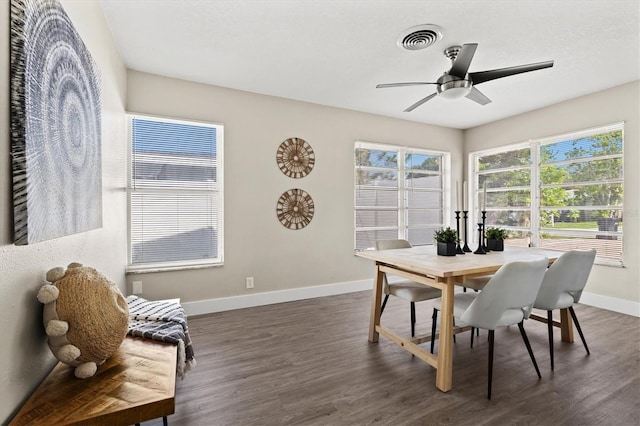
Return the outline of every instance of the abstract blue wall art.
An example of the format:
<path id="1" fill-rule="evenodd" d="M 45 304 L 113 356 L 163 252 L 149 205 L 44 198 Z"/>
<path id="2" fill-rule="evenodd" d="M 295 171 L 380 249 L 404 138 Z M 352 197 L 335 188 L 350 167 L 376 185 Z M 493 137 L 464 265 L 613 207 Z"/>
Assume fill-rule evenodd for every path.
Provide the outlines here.
<path id="1" fill-rule="evenodd" d="M 11 0 L 11 59 L 10 68 L 11 90 L 11 145 L 14 211 L 14 240 L 17 245 L 30 244 L 102 227 L 101 99 L 101 84 L 93 59 L 61 5 L 55 0 Z"/>

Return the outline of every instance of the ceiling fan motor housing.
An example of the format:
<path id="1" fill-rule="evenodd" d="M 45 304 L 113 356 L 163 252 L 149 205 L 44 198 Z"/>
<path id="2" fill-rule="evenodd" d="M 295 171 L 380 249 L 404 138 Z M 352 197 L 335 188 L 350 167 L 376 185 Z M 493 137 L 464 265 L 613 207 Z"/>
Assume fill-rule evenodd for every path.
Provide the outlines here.
<path id="1" fill-rule="evenodd" d="M 457 78 L 446 73 L 438 79 L 437 91 L 440 96 L 447 99 L 457 99 L 466 96 L 471 90 L 473 84 L 470 80 Z"/>

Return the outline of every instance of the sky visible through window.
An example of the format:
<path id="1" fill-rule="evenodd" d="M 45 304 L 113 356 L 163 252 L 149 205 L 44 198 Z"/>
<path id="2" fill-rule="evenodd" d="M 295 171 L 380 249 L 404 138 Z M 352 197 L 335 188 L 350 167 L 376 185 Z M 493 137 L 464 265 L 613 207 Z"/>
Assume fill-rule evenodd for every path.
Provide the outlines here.
<path id="1" fill-rule="evenodd" d="M 216 156 L 216 129 L 213 127 L 167 122 L 163 122 L 152 120 L 134 119 L 132 124 L 133 128 L 134 142 L 133 151 L 139 153 L 144 153 L 186 154 Z"/>

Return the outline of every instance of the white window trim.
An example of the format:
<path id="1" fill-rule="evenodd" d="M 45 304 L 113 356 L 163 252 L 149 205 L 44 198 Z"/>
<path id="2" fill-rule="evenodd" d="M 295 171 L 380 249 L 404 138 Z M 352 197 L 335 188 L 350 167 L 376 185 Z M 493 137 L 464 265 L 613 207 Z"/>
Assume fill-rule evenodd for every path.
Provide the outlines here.
<path id="1" fill-rule="evenodd" d="M 407 151 L 412 151 L 427 155 L 441 156 L 442 160 L 442 170 L 441 174 L 443 183 L 442 190 L 442 203 L 443 227 L 451 226 L 452 199 L 451 198 L 452 187 L 451 182 L 451 156 L 450 152 L 422 148 L 413 146 L 388 144 L 359 140 L 355 140 L 353 148 L 354 154 L 356 148 L 361 147 L 366 149 L 398 151 L 404 155 Z M 398 168 L 398 208 L 393 210 L 398 212 L 398 238 L 402 239 L 406 238 L 405 232 L 406 228 L 406 218 L 408 214 L 408 209 L 400 206 L 405 206 L 406 202 L 404 198 L 406 194 L 406 190 L 404 178 L 400 178 L 401 174 L 404 177 L 405 165 L 403 160 Z M 376 230 L 389 230 L 396 229 L 396 227 L 361 227 L 357 229 L 354 216 L 354 232 L 353 237 L 354 251 L 361 251 L 356 248 L 356 239 L 357 231 Z M 353 209 L 354 215 L 357 209 L 354 203 Z M 355 193 L 356 187 L 355 182 L 353 192 Z M 399 213 L 404 211 L 404 215 Z M 355 172 L 355 163 L 354 165 L 354 174 Z M 371 248 L 362 250 L 370 250 Z"/>
<path id="2" fill-rule="evenodd" d="M 479 208 L 476 202 L 477 198 L 475 189 L 479 188 L 477 162 L 478 157 L 491 155 L 513 150 L 531 148 L 531 177 L 530 188 L 532 199 L 532 206 L 528 209 L 531 214 L 531 224 L 540 224 L 540 208 L 539 154 L 541 146 L 570 139 L 577 139 L 599 133 L 605 133 L 618 130 L 622 132 L 623 148 L 622 162 L 624 171 L 624 121 L 559 134 L 542 137 L 530 140 L 472 152 L 468 156 L 468 180 L 474 183 L 474 190 L 469 190 L 469 204 L 473 209 L 474 215 Z M 606 266 L 624 267 L 624 235 L 623 238 L 623 248 L 620 259 L 613 259 L 596 257 L 595 264 Z M 535 230 L 531 228 L 531 246 L 539 246 L 540 229 Z M 622 209 L 624 212 L 624 200 Z M 478 239 L 476 234 L 474 241 Z M 622 183 L 624 189 L 624 178 Z M 474 217 L 471 213 L 469 217 Z M 598 210 L 597 206 L 593 208 Z"/>
<path id="3" fill-rule="evenodd" d="M 127 184 L 126 188 L 127 198 L 127 263 L 126 274 L 134 274 L 208 268 L 224 266 L 224 169 L 224 124 L 200 120 L 195 120 L 131 112 L 126 112 L 126 121 L 128 148 L 127 153 Z M 132 265 L 131 255 L 132 251 L 131 242 L 131 194 L 133 189 L 132 178 L 132 121 L 136 118 L 165 122 L 211 126 L 216 126 L 216 148 L 217 164 L 216 177 L 220 202 L 220 207 L 218 214 L 219 260 L 215 261 L 190 260 L 150 264 Z M 170 188 L 170 190 L 178 190 L 181 188 Z"/>

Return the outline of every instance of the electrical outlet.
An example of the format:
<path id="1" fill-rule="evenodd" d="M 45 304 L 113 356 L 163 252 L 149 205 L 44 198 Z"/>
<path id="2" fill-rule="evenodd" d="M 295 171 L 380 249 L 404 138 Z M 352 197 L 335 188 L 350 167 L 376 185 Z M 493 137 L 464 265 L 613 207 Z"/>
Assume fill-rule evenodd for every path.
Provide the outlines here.
<path id="1" fill-rule="evenodd" d="M 246 288 L 249 289 L 253 289 L 254 287 L 254 277 L 247 277 L 246 280 Z"/>
<path id="2" fill-rule="evenodd" d="M 143 281 L 133 281 L 132 284 L 132 293 L 135 294 L 139 294 L 143 293 L 142 282 Z"/>

